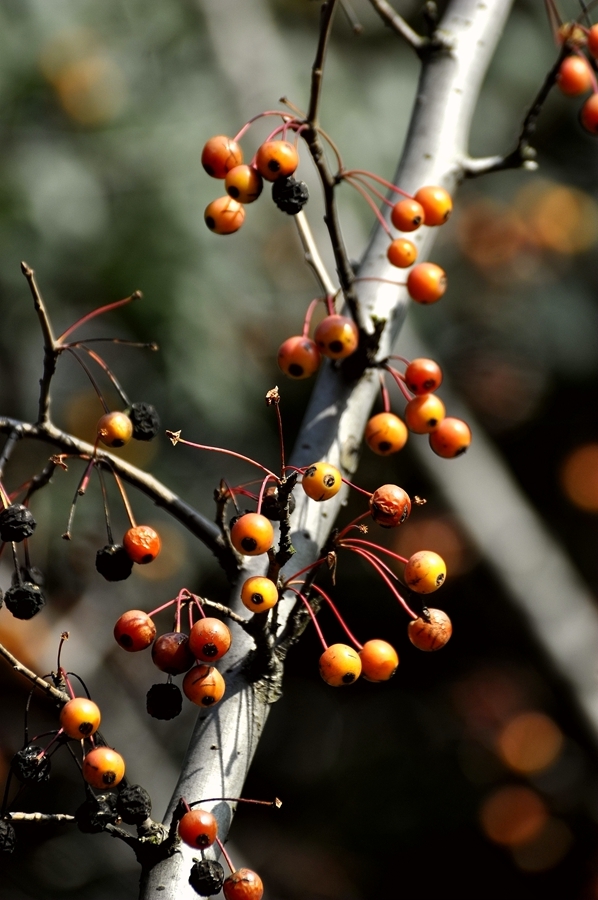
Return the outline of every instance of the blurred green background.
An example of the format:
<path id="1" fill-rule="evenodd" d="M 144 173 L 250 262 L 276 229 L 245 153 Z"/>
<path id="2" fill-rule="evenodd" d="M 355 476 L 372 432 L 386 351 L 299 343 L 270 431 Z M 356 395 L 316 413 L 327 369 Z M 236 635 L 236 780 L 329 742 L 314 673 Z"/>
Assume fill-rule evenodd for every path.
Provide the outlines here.
<path id="1" fill-rule="evenodd" d="M 0 16 L 0 408 L 4 414 L 34 418 L 43 347 L 19 261 L 33 266 L 58 333 L 90 309 L 142 290 L 145 298 L 88 326 L 85 334 L 159 342 L 160 353 L 107 345 L 106 354 L 131 398 L 156 404 L 165 426 L 196 440 L 230 447 L 276 465 L 276 427 L 263 402 L 264 391 L 279 382 L 291 442 L 312 384 L 283 381 L 274 361 L 279 342 L 298 331 L 316 287 L 303 261 L 292 222 L 264 197 L 249 209 L 243 230 L 226 239 L 207 232 L 202 211 L 222 190 L 200 168 L 201 147 L 211 134 L 235 133 L 247 118 L 287 97 L 302 108 L 306 103 L 320 5 L 312 0 L 53 0 L 1 0 Z M 413 899 L 598 898 L 596 747 L 565 686 L 408 447 L 397 459 L 381 460 L 366 451 L 358 479 L 366 487 L 394 480 L 429 503 L 393 542 L 400 553 L 429 546 L 446 556 L 450 575 L 441 600 L 456 624 L 454 639 L 439 655 L 418 654 L 407 641 L 404 617 L 359 563 L 343 559 L 336 594 L 360 638 L 384 636 L 400 650 L 401 668 L 390 684 L 334 692 L 317 678 L 318 643 L 310 633 L 290 657 L 284 699 L 274 708 L 245 794 L 284 798 L 280 814 L 241 811 L 231 835 L 240 856 L 263 875 L 268 900 L 365 900 L 381 896 Z M 449 274 L 450 289 L 440 305 L 417 311 L 416 322 L 453 383 L 495 441 L 521 486 L 595 592 L 598 581 L 598 442 L 597 145 L 576 123 L 579 102 L 553 93 L 538 126 L 539 173 L 508 172 L 464 185 L 433 253 Z M 94 569 L 95 551 L 106 542 L 97 483 L 78 506 L 72 543 L 60 540 L 81 471 L 74 462 L 32 504 L 40 524 L 31 545 L 34 564 L 44 570 L 50 603 L 38 618 L 22 624 L 0 610 L 0 639 L 38 672 L 52 669 L 60 631 L 71 631 L 63 662 L 84 677 L 104 711 L 105 733 L 125 756 L 131 777 L 149 788 L 159 817 L 168 800 L 195 715 L 189 706 L 170 724 L 148 718 L 143 696 L 156 677 L 150 660 L 125 655 L 114 646 L 111 627 L 123 609 L 160 605 L 184 585 L 224 601 L 227 584 L 207 552 L 140 495 L 131 496 L 138 521 L 153 523 L 165 538 L 162 557 L 116 586 L 103 582 Z M 358 38 L 339 13 L 327 67 L 321 122 L 341 148 L 346 164 L 393 177 L 417 85 L 418 61 L 377 19 L 363 0 L 354 1 L 364 31 Z M 129 850 L 105 835 L 84 836 L 71 827 L 21 827 L 15 857 L 2 859 L 1 900 L 118 900 L 135 896 L 137 867 Z M 557 54 L 543 8 L 531 0 L 518 0 L 510 17 L 476 112 L 471 149 L 475 155 L 511 148 L 523 113 Z M 163 438 L 122 451 L 212 517 L 212 491 L 221 478 L 242 481 L 247 469 L 170 444 Z M 63 358 L 52 391 L 55 421 L 82 437 L 90 438 L 102 408 L 73 359 Z M 72 812 L 84 798 L 77 771 L 63 751 L 48 784 L 19 796 L 18 808 Z M 2 666 L 1 771 L 21 743 L 25 686 Z M 342 223 L 352 258 L 359 258 L 373 217 L 361 198 L 342 189 Z M 48 447 L 20 446 L 5 474 L 9 491 L 43 467 Z M 312 190 L 307 213 L 327 255 L 315 174 L 305 159 L 300 170 Z M 34 698 L 31 733 L 53 728 L 53 710 Z M 127 526 L 117 497 L 110 493 L 117 535 Z M 246 140 L 248 156 L 268 132 L 259 124 Z M 416 3 L 402 3 L 401 12 L 422 29 Z M 10 567 L 1 561 L 2 588 L 9 585 Z M 338 640 L 334 623 L 323 618 L 326 633 Z M 562 16 L 578 15 L 572 2 Z"/>

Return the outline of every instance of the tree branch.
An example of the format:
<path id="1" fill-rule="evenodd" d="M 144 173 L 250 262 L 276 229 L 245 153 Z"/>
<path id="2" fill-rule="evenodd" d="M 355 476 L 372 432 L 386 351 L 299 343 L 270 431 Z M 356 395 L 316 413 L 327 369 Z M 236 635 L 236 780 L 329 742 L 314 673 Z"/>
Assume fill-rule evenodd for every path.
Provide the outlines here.
<path id="1" fill-rule="evenodd" d="M 38 423 L 43 424 L 49 420 L 50 398 L 49 394 L 51 381 L 55 371 L 58 353 L 51 323 L 40 292 L 36 283 L 34 270 L 30 268 L 26 262 L 21 262 L 21 269 L 28 282 L 34 302 L 34 307 L 39 319 L 43 337 L 44 349 L 43 375 L 40 381 L 40 391 L 38 407 Z"/>
<path id="2" fill-rule="evenodd" d="M 27 678 L 30 682 L 39 688 L 46 694 L 52 697 L 58 702 L 62 704 L 66 703 L 70 698 L 68 694 L 58 689 L 53 685 L 39 676 L 18 660 L 7 648 L 0 644 L 0 656 L 7 660 L 15 671 Z"/>
<path id="3" fill-rule="evenodd" d="M 325 0 L 321 9 L 320 34 L 315 58 L 312 68 L 312 72 L 310 96 L 310 102 L 306 119 L 315 129 L 317 125 L 325 59 L 337 4 L 337 0 Z"/>
<path id="4" fill-rule="evenodd" d="M 329 275 L 321 258 L 306 216 L 303 210 L 293 217 L 296 225 L 298 234 L 304 251 L 304 258 L 306 263 L 312 270 L 324 294 L 328 295 L 332 295 L 336 293 L 336 288 Z"/>
<path id="5" fill-rule="evenodd" d="M 431 43 L 430 39 L 424 37 L 418 34 L 393 8 L 386 0 L 369 0 L 372 6 L 387 26 L 400 35 L 419 55 L 424 48 L 430 47 Z"/>

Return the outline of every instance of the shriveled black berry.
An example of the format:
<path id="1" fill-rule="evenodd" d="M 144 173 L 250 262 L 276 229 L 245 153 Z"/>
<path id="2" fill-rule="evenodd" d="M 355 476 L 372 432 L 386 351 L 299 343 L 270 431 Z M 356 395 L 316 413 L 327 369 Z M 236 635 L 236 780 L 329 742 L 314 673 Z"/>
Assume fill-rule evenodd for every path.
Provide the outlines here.
<path id="1" fill-rule="evenodd" d="M 194 863 L 190 871 L 189 882 L 193 889 L 201 896 L 208 897 L 219 892 L 224 884 L 224 870 L 221 864 L 215 860 L 207 859 L 202 860 L 194 859 Z"/>
<path id="2" fill-rule="evenodd" d="M 11 612 L 14 617 L 23 620 L 31 619 L 35 615 L 42 609 L 46 602 L 46 600 L 39 586 L 29 582 L 22 582 L 24 583 L 14 585 L 5 592 L 4 598 L 7 609 Z"/>
<path id="3" fill-rule="evenodd" d="M 51 760 L 47 755 L 39 756 L 42 751 L 42 747 L 35 745 L 30 745 L 16 752 L 11 761 L 11 769 L 14 775 L 22 782 L 38 783 L 49 779 L 51 768 Z"/>
<path id="4" fill-rule="evenodd" d="M 143 402 L 133 403 L 127 413 L 133 425 L 133 439 L 141 441 L 150 441 L 157 435 L 160 429 L 160 418 L 154 406 L 148 403 Z"/>
<path id="5" fill-rule="evenodd" d="M 106 824 L 115 824 L 119 819 L 119 814 L 117 810 L 117 797 L 112 791 L 102 794 L 88 797 L 75 812 L 75 818 L 78 828 L 85 833 L 98 833 L 104 830 Z"/>
<path id="6" fill-rule="evenodd" d="M 278 180 L 273 183 L 272 192 L 272 197 L 275 203 L 280 210 L 290 215 L 295 215 L 303 209 L 309 198 L 309 193 L 307 185 L 302 181 L 297 181 L 294 177 L 290 176 L 287 178 Z"/>
<path id="7" fill-rule="evenodd" d="M 176 684 L 168 683 L 162 683 L 154 684 L 149 690 L 146 697 L 146 707 L 147 711 L 152 717 L 163 720 L 169 720 L 179 715 L 182 709 L 182 695 L 180 690 Z"/>
<path id="8" fill-rule="evenodd" d="M 95 564 L 98 572 L 107 580 L 112 582 L 124 580 L 131 574 L 133 566 L 133 562 L 122 545 L 107 545 L 97 551 Z"/>
<path id="9" fill-rule="evenodd" d="M 146 820 L 151 814 L 152 806 L 150 795 L 141 785 L 128 785 L 118 791 L 116 807 L 123 821 L 128 824 L 139 824 Z"/>
<path id="10" fill-rule="evenodd" d="M 20 542 L 27 538 L 31 537 L 36 527 L 37 523 L 28 507 L 21 504 L 12 504 L 0 512 L 0 540 L 4 542 Z"/>
<path id="11" fill-rule="evenodd" d="M 0 851 L 8 853 L 12 853 L 14 850 L 16 842 L 16 834 L 12 825 L 7 820 L 0 820 Z"/>
<path id="12" fill-rule="evenodd" d="M 278 487 L 273 485 L 266 488 L 262 502 L 261 513 L 272 521 L 281 521 L 284 516 L 284 510 L 283 505 L 280 501 Z M 291 493 L 289 507 L 289 512 L 292 513 L 295 508 L 295 498 Z"/>

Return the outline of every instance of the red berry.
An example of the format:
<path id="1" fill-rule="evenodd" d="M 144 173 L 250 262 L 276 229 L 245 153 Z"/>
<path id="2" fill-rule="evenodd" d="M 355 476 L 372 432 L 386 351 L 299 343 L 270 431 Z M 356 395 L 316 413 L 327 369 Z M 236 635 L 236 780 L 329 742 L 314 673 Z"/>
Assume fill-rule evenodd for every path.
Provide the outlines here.
<path id="1" fill-rule="evenodd" d="M 200 809 L 192 809 L 184 814 L 180 820 L 178 826 L 179 838 L 191 847 L 203 849 L 212 845 L 216 839 L 218 831 L 216 818 L 210 812 Z"/>
<path id="2" fill-rule="evenodd" d="M 598 24 L 591 26 L 587 34 L 587 47 L 590 53 L 596 58 L 598 57 Z"/>
<path id="3" fill-rule="evenodd" d="M 320 675 L 326 683 L 332 686 L 343 686 L 353 683 L 360 675 L 362 666 L 359 654 L 354 649 L 347 645 L 340 643 L 329 646 L 320 657 L 319 664 Z"/>
<path id="4" fill-rule="evenodd" d="M 434 394 L 423 394 L 413 398 L 405 407 L 405 420 L 408 427 L 412 432 L 419 434 L 429 433 L 435 430 L 444 418 L 445 414 L 445 407 L 441 400 Z"/>
<path id="5" fill-rule="evenodd" d="M 598 93 L 593 93 L 584 103 L 580 111 L 580 121 L 585 130 L 592 134 L 598 134 Z"/>
<path id="6" fill-rule="evenodd" d="M 378 455 L 386 456 L 398 452 L 404 447 L 408 437 L 408 431 L 402 420 L 391 412 L 382 412 L 369 419 L 365 432 L 365 439 L 369 448 Z"/>
<path id="7" fill-rule="evenodd" d="M 243 204 L 253 203 L 260 195 L 263 188 L 263 180 L 260 174 L 254 167 L 246 165 L 240 165 L 230 170 L 227 174 L 225 180 L 225 188 L 230 197 Z"/>
<path id="8" fill-rule="evenodd" d="M 74 739 L 82 739 L 95 733 L 99 727 L 101 719 L 99 707 L 92 700 L 82 697 L 78 697 L 70 700 L 63 706 L 60 715 L 60 725 L 68 736 Z"/>
<path id="9" fill-rule="evenodd" d="M 87 753 L 83 760 L 82 770 L 85 781 L 93 787 L 99 790 L 117 786 L 123 779 L 125 772 L 125 765 L 123 757 L 118 753 L 110 748 L 102 746 L 94 749 Z"/>
<path id="10" fill-rule="evenodd" d="M 244 222 L 245 212 L 243 205 L 227 195 L 211 202 L 206 208 L 204 214 L 204 219 L 208 228 L 215 233 L 221 235 L 225 235 L 233 233 L 239 230 Z"/>
<path id="11" fill-rule="evenodd" d="M 420 617 L 412 621 L 408 627 L 408 635 L 412 644 L 419 649 L 425 651 L 434 651 L 443 647 L 449 640 L 452 634 L 452 625 L 450 619 L 444 611 L 436 609 L 428 609 L 428 617 Z"/>
<path id="12" fill-rule="evenodd" d="M 359 341 L 359 332 L 353 320 L 347 317 L 335 314 L 326 317 L 317 326 L 314 333 L 314 339 L 320 352 L 328 358 L 337 359 L 345 358 L 356 351 Z"/>
<path id="13" fill-rule="evenodd" d="M 298 380 L 308 378 L 318 370 L 321 360 L 321 355 L 315 343 L 310 338 L 303 336 L 294 336 L 287 339 L 279 348 L 277 361 L 280 369 L 290 377 Z"/>
<path id="14" fill-rule="evenodd" d="M 240 868 L 227 877 L 223 885 L 223 892 L 226 900 L 261 900 L 264 890 L 261 878 L 252 870 L 245 868 Z"/>
<path id="15" fill-rule="evenodd" d="M 152 661 L 160 670 L 172 675 L 177 675 L 187 671 L 195 662 L 194 656 L 190 649 L 188 636 L 180 632 L 165 633 L 157 638 L 152 647 Z"/>
<path id="16" fill-rule="evenodd" d="M 145 649 L 153 643 L 156 635 L 156 627 L 152 619 L 144 612 L 140 610 L 129 610 L 118 619 L 114 627 L 114 636 L 119 645 L 129 652 L 136 652 Z"/>
<path id="17" fill-rule="evenodd" d="M 265 516 L 255 513 L 246 513 L 235 520 L 230 530 L 230 535 L 233 546 L 239 553 L 250 556 L 260 555 L 268 551 L 273 546 L 274 532 L 271 523 Z"/>
<path id="18" fill-rule="evenodd" d="M 454 458 L 465 453 L 471 443 L 471 432 L 468 425 L 462 420 L 452 417 L 445 417 L 434 432 L 429 435 L 430 446 L 435 453 L 444 458 Z"/>
<path id="19" fill-rule="evenodd" d="M 112 448 L 118 448 L 123 446 L 131 440 L 133 433 L 133 425 L 131 420 L 124 412 L 114 411 L 101 417 L 97 424 L 97 435 L 100 441 L 105 445 Z"/>
<path id="20" fill-rule="evenodd" d="M 446 291 L 447 283 L 446 275 L 443 269 L 433 263 L 426 262 L 416 265 L 410 272 L 407 279 L 407 285 L 409 294 L 415 301 L 426 304 L 434 303 L 440 299 Z"/>
<path id="21" fill-rule="evenodd" d="M 183 680 L 182 688 L 187 698 L 197 705 L 204 707 L 212 706 L 221 699 L 225 691 L 225 682 L 219 671 L 214 667 L 206 665 L 196 665 L 188 671 Z"/>
<path id="22" fill-rule="evenodd" d="M 417 191 L 415 195 L 415 200 L 420 203 L 424 210 L 425 218 L 425 224 L 429 226 L 438 226 L 444 224 L 448 219 L 452 211 L 452 200 L 447 191 L 443 188 L 435 186 L 426 186 Z"/>
<path id="23" fill-rule="evenodd" d="M 403 524 L 411 513 L 411 502 L 409 496 L 402 488 L 393 484 L 385 484 L 378 488 L 372 495 L 369 502 L 372 519 L 383 527 L 391 528 Z"/>
<path id="24" fill-rule="evenodd" d="M 405 371 L 405 382 L 410 391 L 416 395 L 420 395 L 436 391 L 442 382 L 442 372 L 438 364 L 434 360 L 423 358 L 416 358 L 409 363 Z"/>
<path id="25" fill-rule="evenodd" d="M 212 663 L 224 656 L 230 647 L 232 638 L 230 630 L 221 620 L 207 616 L 194 624 L 189 635 L 189 647 L 194 657 L 199 660 Z"/>
<path id="26" fill-rule="evenodd" d="M 417 250 L 414 244 L 410 241 L 404 238 L 399 238 L 392 241 L 387 250 L 387 258 L 392 265 L 399 268 L 408 268 L 417 260 Z"/>
<path id="27" fill-rule="evenodd" d="M 294 173 L 299 163 L 299 157 L 296 147 L 287 141 L 279 140 L 271 140 L 262 144 L 257 151 L 255 163 L 258 171 L 262 177 L 271 182 L 288 177 Z"/>
<path id="28" fill-rule="evenodd" d="M 563 59 L 556 77 L 556 82 L 561 92 L 567 96 L 578 96 L 585 93 L 591 89 L 592 85 L 592 75 L 590 66 L 585 57 L 575 55 L 571 55 Z"/>
<path id="29" fill-rule="evenodd" d="M 410 232 L 415 230 L 425 223 L 425 214 L 423 206 L 414 199 L 405 198 L 394 205 L 391 212 L 391 220 L 394 227 L 403 232 Z"/>
<path id="30" fill-rule="evenodd" d="M 374 639 L 365 643 L 359 654 L 362 666 L 362 674 L 365 679 L 372 682 L 379 682 L 388 680 L 394 675 L 399 663 L 398 655 L 393 647 L 384 640 Z"/>
<path id="31" fill-rule="evenodd" d="M 243 162 L 243 153 L 238 143 L 227 136 L 218 135 L 209 139 L 203 148 L 201 160 L 203 166 L 207 173 L 214 178 L 223 179 L 229 171 Z"/>
<path id="32" fill-rule="evenodd" d="M 149 526 L 143 525 L 131 527 L 125 534 L 123 540 L 123 545 L 128 555 L 135 563 L 142 564 L 147 564 L 153 561 L 159 553 L 161 548 L 161 541 L 159 536 L 155 530 Z"/>

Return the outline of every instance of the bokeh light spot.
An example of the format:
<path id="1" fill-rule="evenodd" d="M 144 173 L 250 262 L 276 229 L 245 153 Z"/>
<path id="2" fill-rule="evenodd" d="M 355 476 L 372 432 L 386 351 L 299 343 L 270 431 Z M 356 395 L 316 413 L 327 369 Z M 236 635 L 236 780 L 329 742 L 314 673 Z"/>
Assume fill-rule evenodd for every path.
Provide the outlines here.
<path id="1" fill-rule="evenodd" d="M 556 723 L 548 716 L 540 712 L 531 711 L 518 714 L 511 719 L 500 732 L 497 739 L 497 748 L 502 761 L 516 772 L 527 774 L 539 772 L 549 767 L 559 757 L 563 744 L 563 735 Z"/>
<path id="2" fill-rule="evenodd" d="M 594 512 L 598 511 L 598 444 L 592 443 L 580 446 L 573 450 L 565 460 L 561 470 L 561 483 L 565 494 L 571 503 L 587 511 Z"/>
<path id="3" fill-rule="evenodd" d="M 538 835 L 546 823 L 548 816 L 545 804 L 537 793 L 528 787 L 512 785 L 500 788 L 484 801 L 480 810 L 480 823 L 485 835 L 492 841 L 499 844 L 512 847 L 531 841 Z"/>

